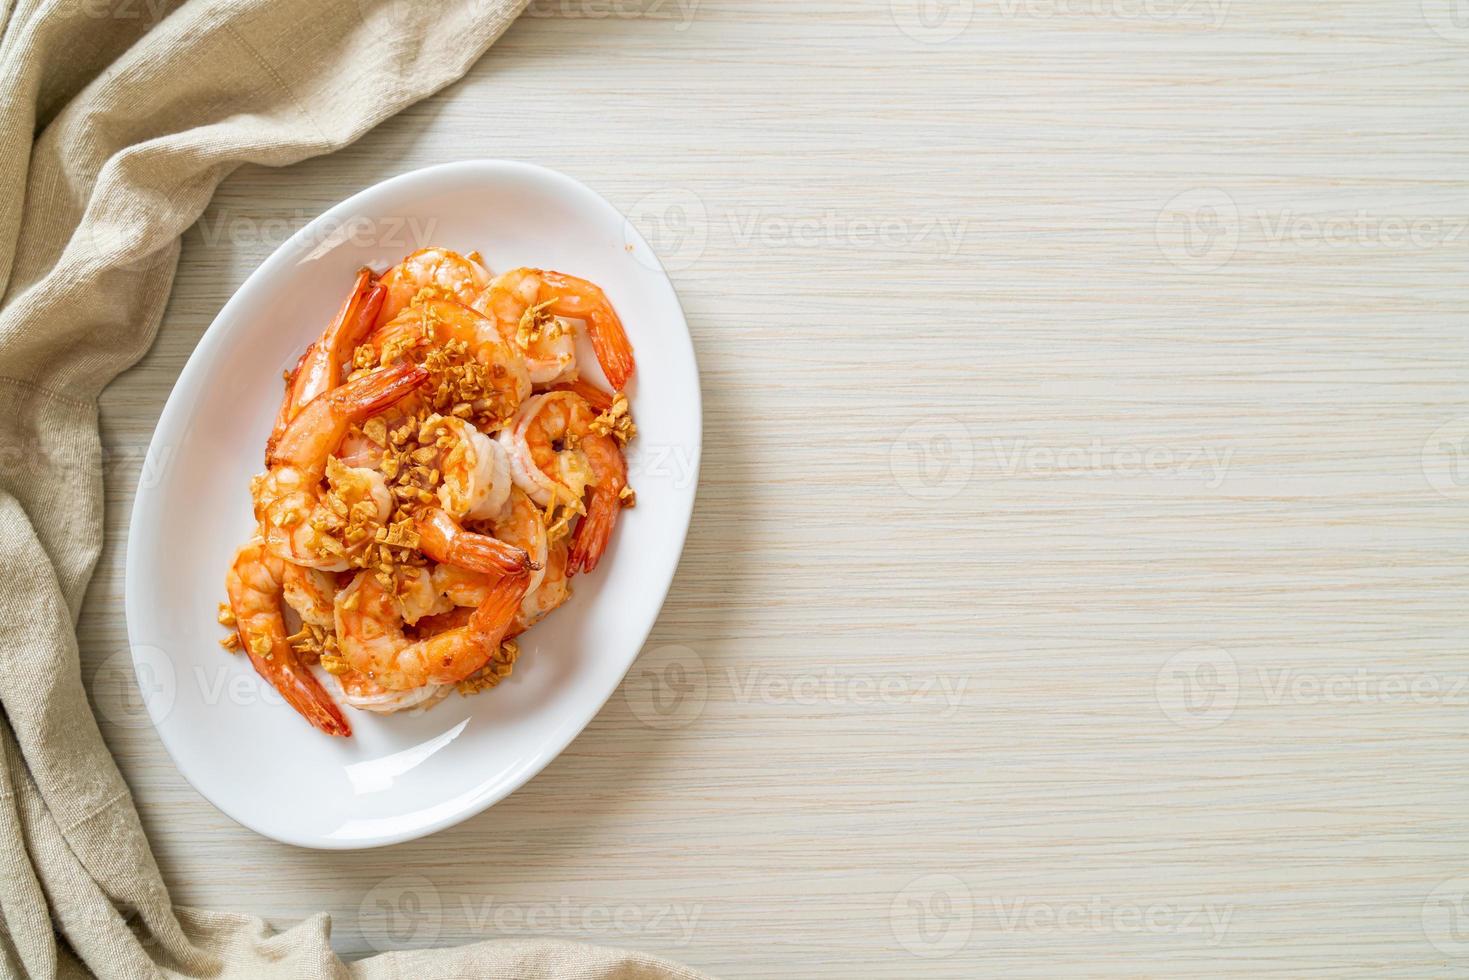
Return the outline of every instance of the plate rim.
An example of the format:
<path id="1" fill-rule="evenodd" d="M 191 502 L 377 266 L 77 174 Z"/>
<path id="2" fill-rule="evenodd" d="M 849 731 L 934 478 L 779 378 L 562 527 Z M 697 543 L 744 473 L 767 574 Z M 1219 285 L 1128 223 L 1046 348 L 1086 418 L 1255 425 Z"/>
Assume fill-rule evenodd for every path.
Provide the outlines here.
<path id="1" fill-rule="evenodd" d="M 313 850 L 367 850 L 427 837 L 479 815 L 525 785 L 560 755 L 586 729 L 616 693 L 640 655 L 660 616 L 682 561 L 697 502 L 703 458 L 703 396 L 701 375 L 686 312 L 667 268 L 629 217 L 593 188 L 566 173 L 536 163 L 504 158 L 474 158 L 415 168 L 368 185 L 322 211 L 280 244 L 241 281 L 204 330 L 174 381 L 154 426 L 144 461 L 157 459 L 164 422 L 179 412 L 185 381 L 213 361 L 207 354 L 233 329 L 229 325 L 255 283 L 270 279 L 300 259 L 327 223 L 356 215 L 366 198 L 393 185 L 471 173 L 497 177 L 514 176 L 548 181 L 558 186 L 558 193 L 579 195 L 623 224 L 625 239 L 657 276 L 676 310 L 693 387 L 694 436 L 687 516 L 676 530 L 677 552 L 661 582 L 651 583 L 658 597 L 657 610 L 640 637 L 637 648 L 605 695 L 578 714 L 575 725 L 555 725 L 547 748 L 532 757 L 501 786 L 455 812 L 410 829 L 359 838 L 343 839 L 270 830 L 236 813 L 196 780 L 174 751 L 171 729 L 148 711 L 150 727 L 156 733 L 175 769 L 211 806 L 241 826 L 281 843 Z M 140 549 L 133 546 L 142 533 L 139 503 L 148 492 L 149 466 L 143 465 L 129 509 L 124 568 L 124 615 L 134 676 L 146 709 L 148 705 L 146 663 L 139 653 L 146 645 L 136 635 L 143 601 L 134 585 L 141 580 Z"/>

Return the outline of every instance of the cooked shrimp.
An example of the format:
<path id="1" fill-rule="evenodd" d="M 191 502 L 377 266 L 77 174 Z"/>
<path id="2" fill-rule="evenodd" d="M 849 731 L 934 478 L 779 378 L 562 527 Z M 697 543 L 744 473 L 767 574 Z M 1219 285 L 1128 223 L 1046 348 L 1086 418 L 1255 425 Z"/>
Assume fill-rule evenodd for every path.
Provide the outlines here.
<path id="1" fill-rule="evenodd" d="M 258 534 L 238 553 L 228 576 L 229 605 L 219 620 L 237 631 L 224 645 L 245 645 L 254 666 L 310 724 L 331 735 L 351 734 L 338 703 L 378 713 L 429 707 L 456 686 L 465 695 L 493 686 L 509 673 L 519 648 L 505 639 L 522 633 L 568 600 L 572 576 L 594 568 L 607 549 L 620 507 L 632 503 L 622 448 L 637 434 L 624 390 L 636 370 L 631 343 L 607 296 L 594 283 L 558 272 L 523 267 L 492 277 L 479 254 L 425 247 L 377 278 L 361 269 L 343 305 L 292 370 L 266 449 L 266 471 L 250 483 Z M 584 327 L 608 386 L 581 378 L 576 331 Z M 300 632 L 286 633 L 300 615 Z"/>
<path id="2" fill-rule="evenodd" d="M 425 363 L 445 376 L 423 392 L 430 399 L 441 395 L 436 387 L 447 384 L 458 390 L 441 393 L 450 403 L 435 407 L 447 415 L 456 402 L 467 402 L 476 417 L 499 422 L 510 417 L 531 391 L 531 381 L 521 353 L 502 340 L 492 320 L 460 303 L 442 300 L 426 300 L 408 308 L 372 333 L 367 339 L 381 364 L 429 358 Z M 463 345 L 462 350 L 469 352 L 472 371 L 431 360 L 429 350 L 452 345 Z"/>
<path id="3" fill-rule="evenodd" d="M 252 483 L 256 517 L 264 530 L 267 544 L 277 555 L 298 564 L 329 570 L 346 570 L 350 548 L 365 546 L 368 541 L 342 542 L 331 531 L 347 517 L 382 521 L 391 511 L 391 498 L 380 472 L 348 467 L 330 457 L 354 421 L 360 421 L 394 403 L 426 381 L 428 372 L 411 364 L 375 371 L 321 395 L 303 407 L 286 428 L 270 455 L 270 469 Z M 331 482 L 331 497 L 323 495 L 321 484 L 324 476 Z"/>
<path id="4" fill-rule="evenodd" d="M 538 586 L 527 590 L 506 637 L 511 638 L 523 633 L 569 599 L 571 592 L 567 569 L 569 546 L 564 538 L 549 546 L 544 568 L 537 574 Z M 435 586 L 447 600 L 459 607 L 473 607 L 483 602 L 498 580 L 495 576 L 439 564 L 432 573 Z"/>
<path id="5" fill-rule="evenodd" d="M 538 304 L 541 283 L 537 277 L 521 274 L 528 270 L 518 270 L 497 279 L 470 303 L 473 308 L 494 319 L 503 339 L 522 353 L 532 382 L 539 385 L 550 384 L 575 376 L 577 372 L 575 334 L 570 326 Z"/>
<path id="6" fill-rule="evenodd" d="M 350 467 L 331 457 L 326 466 L 327 491 L 323 494 L 319 479 L 289 466 L 270 470 L 257 485 L 257 515 L 261 517 L 271 549 L 293 564 L 326 571 L 342 571 L 350 567 L 351 559 L 367 547 L 371 539 L 364 534 L 356 541 L 345 541 L 341 535 L 347 520 L 380 525 L 392 514 L 392 495 L 382 474 L 376 470 Z M 260 501 L 268 501 L 262 510 Z"/>
<path id="7" fill-rule="evenodd" d="M 558 501 L 586 511 L 574 534 L 568 564 L 568 575 L 593 570 L 608 545 L 626 485 L 626 462 L 615 438 L 595 432 L 591 424 L 598 415 L 583 397 L 572 391 L 555 391 L 531 397 L 522 407 L 515 420 L 500 435 L 510 457 L 512 477 L 534 502 L 545 508 Z"/>
<path id="8" fill-rule="evenodd" d="M 282 582 L 284 601 L 300 616 L 303 623 L 325 629 L 332 629 L 334 621 L 334 603 L 337 587 L 335 574 L 285 561 Z"/>
<path id="9" fill-rule="evenodd" d="M 330 675 L 335 689 L 340 692 L 342 702 L 358 709 L 385 714 L 412 709 L 425 709 L 439 702 L 453 690 L 453 685 L 430 685 L 403 691 L 388 690 L 358 671 L 349 669 L 341 675 Z M 475 611 L 470 608 L 451 608 L 447 611 L 424 617 L 416 624 L 416 634 L 420 637 L 428 637 L 468 625 Z"/>
<path id="10" fill-rule="evenodd" d="M 351 707 L 379 713 L 390 713 L 407 709 L 428 707 L 440 700 L 452 689 L 448 686 L 431 685 L 411 690 L 389 691 L 356 670 L 347 669 L 343 674 L 328 673 L 328 686 L 336 691 L 341 702 Z M 429 568 L 399 565 L 393 571 L 393 590 L 398 612 L 404 623 L 417 626 L 425 635 L 442 631 L 445 614 L 456 612 L 454 605 L 440 594 L 434 586 L 432 573 Z M 327 608 L 328 628 L 335 629 L 335 608 Z"/>
<path id="11" fill-rule="evenodd" d="M 278 691 L 291 706 L 315 727 L 330 735 L 350 736 L 350 725 L 312 672 L 303 665 L 288 640 L 282 610 L 283 584 L 286 562 L 275 555 L 258 536 L 240 549 L 227 576 L 227 592 L 241 642 L 257 672 Z"/>
<path id="12" fill-rule="evenodd" d="M 443 509 L 456 519 L 493 519 L 504 509 L 512 488 L 508 455 L 497 441 L 482 433 L 473 425 L 459 418 L 433 415 L 423 421 L 419 428 L 420 443 L 430 438 L 438 452 L 436 462 L 441 478 L 437 493 Z"/>
<path id="13" fill-rule="evenodd" d="M 335 609 L 339 647 L 349 666 L 386 691 L 400 691 L 460 682 L 485 664 L 496 652 L 519 607 L 528 578 L 527 572 L 499 579 L 465 625 L 417 639 L 407 633 L 395 599 L 370 570 L 359 574 L 339 596 Z"/>
<path id="14" fill-rule="evenodd" d="M 414 304 L 414 299 L 451 299 L 468 305 L 490 282 L 490 275 L 480 262 L 450 250 L 441 248 L 425 248 L 412 253 L 383 275 L 381 283 L 386 290 L 386 298 L 376 320 L 379 325 L 389 322 L 404 309 Z"/>
<path id="15" fill-rule="evenodd" d="M 349 362 L 357 345 L 361 343 L 375 326 L 385 295 L 385 289 L 371 283 L 371 270 L 364 269 L 359 272 L 353 288 L 336 317 L 328 326 L 322 336 L 305 350 L 287 381 L 286 390 L 274 429 L 267 443 L 267 459 L 276 442 L 281 438 L 287 425 L 308 402 L 341 384 L 343 366 Z"/>
<path id="16" fill-rule="evenodd" d="M 548 534 L 541 512 L 519 488 L 512 491 L 504 514 L 491 524 L 492 535 L 504 543 L 521 548 L 530 556 L 532 567 L 523 609 L 532 601 L 547 572 Z M 477 606 L 483 602 L 485 593 L 497 576 L 445 563 L 436 566 L 433 573 L 435 587 L 439 593 L 456 606 Z"/>
<path id="17" fill-rule="evenodd" d="M 487 290 L 473 301 L 477 308 L 493 316 L 502 336 L 525 352 L 537 384 L 556 381 L 575 371 L 574 346 L 561 325 L 552 322 L 558 317 L 584 320 L 599 364 L 615 390 L 622 391 L 635 370 L 632 347 L 620 320 L 601 288 L 585 280 L 554 271 L 520 268 L 497 277 Z"/>

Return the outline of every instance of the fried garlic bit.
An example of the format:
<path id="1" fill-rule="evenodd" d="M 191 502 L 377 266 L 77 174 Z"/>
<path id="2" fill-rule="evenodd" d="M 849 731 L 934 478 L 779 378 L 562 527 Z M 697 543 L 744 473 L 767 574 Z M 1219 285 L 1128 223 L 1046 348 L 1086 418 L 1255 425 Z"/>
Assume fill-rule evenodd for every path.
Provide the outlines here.
<path id="1" fill-rule="evenodd" d="M 570 533 L 571 524 L 579 515 L 577 509 L 560 502 L 553 498 L 543 516 L 543 522 L 546 526 L 547 535 L 550 542 L 559 541 Z"/>
<path id="2" fill-rule="evenodd" d="M 337 638 L 334 632 L 325 628 L 308 624 L 303 624 L 301 631 L 287 638 L 287 641 L 303 662 L 309 664 L 324 661 L 327 656 L 337 655 Z"/>
<path id="3" fill-rule="evenodd" d="M 528 350 L 530 345 L 541 340 L 553 341 L 561 336 L 565 331 L 565 324 L 556 316 L 548 312 L 547 308 L 555 303 L 556 298 L 545 302 L 528 307 L 522 315 L 517 327 L 516 340 L 518 346 L 523 350 Z"/>
<path id="4" fill-rule="evenodd" d="M 629 404 L 625 395 L 620 392 L 614 395 L 611 406 L 590 423 L 591 430 L 598 435 L 614 437 L 620 445 L 625 446 L 637 435 L 637 428 L 631 417 Z"/>
<path id="5" fill-rule="evenodd" d="M 462 696 L 468 696 L 494 687 L 511 674 L 520 652 L 518 644 L 512 640 L 505 640 L 487 663 L 468 677 L 456 684 L 456 688 Z"/>
<path id="6" fill-rule="evenodd" d="M 611 406 L 590 423 L 591 430 L 600 435 L 613 437 L 624 448 L 637 434 L 637 428 L 631 416 L 629 402 L 623 393 L 619 392 L 614 395 Z M 619 499 L 623 508 L 633 508 L 636 504 L 636 494 L 632 487 L 626 485 L 619 491 Z"/>
<path id="7" fill-rule="evenodd" d="M 218 605 L 217 620 L 220 625 L 230 629 L 229 633 L 218 641 L 221 647 L 230 652 L 235 652 L 241 648 L 241 643 L 238 632 L 236 629 L 237 623 L 236 617 L 228 603 L 220 602 Z"/>
<path id="8" fill-rule="evenodd" d="M 505 367 L 497 363 L 485 363 L 474 356 L 465 341 L 452 340 L 429 350 L 421 363 L 431 376 L 424 390 L 428 410 L 443 415 L 450 415 L 473 422 L 481 431 L 492 431 L 500 427 L 513 413 L 515 407 L 504 392 Z"/>
<path id="9" fill-rule="evenodd" d="M 351 668 L 346 658 L 337 653 L 321 653 L 319 663 L 327 672 L 337 676 L 347 675 Z"/>
<path id="10" fill-rule="evenodd" d="M 435 284 L 428 284 L 421 287 L 413 296 L 408 305 L 410 307 L 420 307 L 431 301 L 440 300 L 459 302 L 459 298 L 455 293 Z"/>

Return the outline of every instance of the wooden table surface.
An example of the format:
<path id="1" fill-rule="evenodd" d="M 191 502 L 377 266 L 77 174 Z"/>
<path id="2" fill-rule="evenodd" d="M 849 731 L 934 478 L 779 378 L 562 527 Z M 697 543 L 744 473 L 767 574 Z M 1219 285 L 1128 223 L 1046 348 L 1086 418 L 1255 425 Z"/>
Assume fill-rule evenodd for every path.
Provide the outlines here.
<path id="1" fill-rule="evenodd" d="M 82 621 L 83 659 L 103 721 L 179 902 L 257 912 L 279 927 L 326 909 L 344 955 L 504 936 L 561 936 L 667 954 L 723 977 L 1158 975 L 1425 976 L 1469 971 L 1469 666 L 1465 662 L 1469 471 L 1469 9 L 1450 0 L 933 0 L 539 0 L 466 79 L 331 158 L 235 173 L 187 240 L 159 343 L 104 396 L 108 542 Z M 484 155 L 534 160 L 579 177 L 629 213 L 665 256 L 687 310 L 702 370 L 706 417 L 702 485 L 686 552 L 667 604 L 630 680 L 561 758 L 505 803 L 432 839 L 357 854 L 298 851 L 240 829 L 190 789 L 130 700 L 121 594 L 125 526 L 143 447 L 194 342 L 245 275 L 306 219 L 359 188 L 417 166 Z"/>

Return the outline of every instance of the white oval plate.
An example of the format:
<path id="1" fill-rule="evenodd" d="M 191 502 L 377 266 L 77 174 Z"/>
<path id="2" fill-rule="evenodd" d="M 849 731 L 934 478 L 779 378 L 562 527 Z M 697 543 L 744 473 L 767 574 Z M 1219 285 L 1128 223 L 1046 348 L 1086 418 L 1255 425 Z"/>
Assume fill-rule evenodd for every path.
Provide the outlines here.
<path id="1" fill-rule="evenodd" d="M 215 806 L 243 825 L 283 842 L 315 848 L 365 848 L 417 838 L 464 820 L 503 798 L 539 772 L 586 726 L 619 685 L 652 628 L 675 572 L 692 512 L 701 442 L 701 397 L 692 343 L 675 291 L 648 244 L 618 211 L 586 186 L 560 173 L 518 162 L 472 161 L 428 168 L 389 179 L 335 206 L 287 241 L 248 278 L 206 331 L 167 401 L 150 447 L 131 520 L 126 571 L 126 610 L 134 664 L 148 713 L 180 771 Z M 601 284 L 619 313 L 635 347 L 637 370 L 628 392 L 640 433 L 630 448 L 629 469 L 639 504 L 621 515 L 609 551 L 594 574 L 577 577 L 573 599 L 526 635 L 513 676 L 496 688 L 466 699 L 455 693 L 428 711 L 379 716 L 347 708 L 353 738 L 329 738 L 313 729 L 256 675 L 246 657 L 223 652 L 215 616 L 233 551 L 253 532 L 247 484 L 262 465 L 263 447 L 279 404 L 283 374 L 333 315 L 363 264 L 381 269 L 429 243 L 483 254 L 494 272 L 523 265 L 563 270 Z"/>

